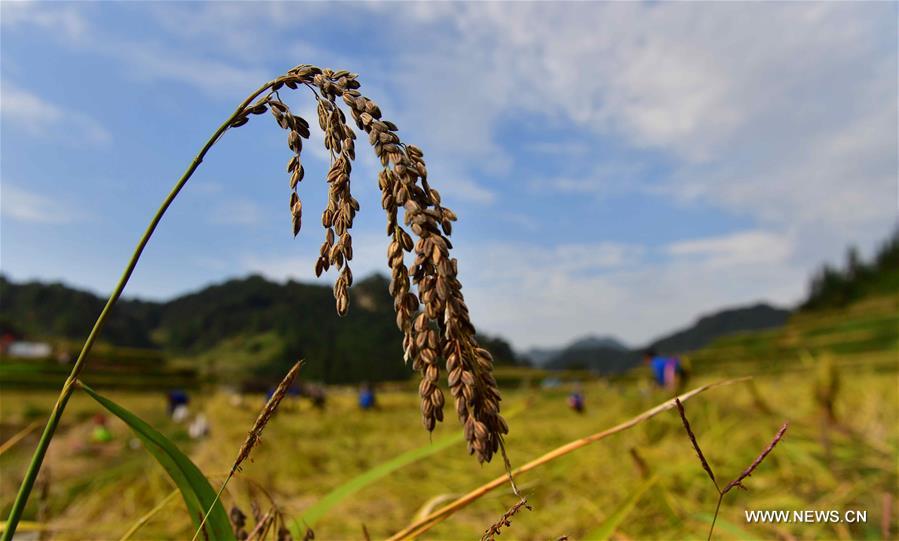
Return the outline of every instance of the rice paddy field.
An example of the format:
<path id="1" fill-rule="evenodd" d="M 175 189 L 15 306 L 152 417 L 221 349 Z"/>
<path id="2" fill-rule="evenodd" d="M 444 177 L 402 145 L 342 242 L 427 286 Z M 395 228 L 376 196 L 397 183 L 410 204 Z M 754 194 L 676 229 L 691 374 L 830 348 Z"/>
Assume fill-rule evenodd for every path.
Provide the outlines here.
<path id="1" fill-rule="evenodd" d="M 746 490 L 733 490 L 725 496 L 714 532 L 714 539 L 891 539 L 897 537 L 897 471 L 899 452 L 897 377 L 899 297 L 882 297 L 839 312 L 794 317 L 783 330 L 728 337 L 690 357 L 693 373 L 688 388 L 740 375 L 752 379 L 711 389 L 684 403 L 699 444 L 716 474 L 724 483 L 738 475 L 768 443 L 785 420 L 790 423 L 785 437 L 745 483 Z M 421 427 L 415 385 L 411 383 L 381 387 L 376 410 L 359 411 L 354 387 L 330 388 L 325 410 L 289 398 L 265 429 L 262 442 L 223 496 L 227 509 L 236 503 L 249 515 L 253 500 L 264 509 L 273 501 L 289 520 L 296 520 L 298 539 L 308 524 L 317 539 L 385 539 L 416 519 L 504 473 L 501 458 L 481 466 L 467 454 L 457 422 L 443 422 L 430 437 Z M 706 539 L 718 496 L 698 461 L 676 411 L 671 409 L 628 429 L 549 462 L 516 478 L 533 510 L 520 510 L 502 531 L 502 539 Z M 118 539 L 143 516 L 145 521 L 131 539 L 190 539 L 194 530 L 171 481 L 120 421 L 110 421 L 111 441 L 97 444 L 91 439 L 92 419 L 101 409 L 82 393 L 74 395 L 16 539 Z M 566 376 L 558 387 L 541 386 L 545 374 L 537 370 L 511 369 L 498 375 L 504 396 L 503 409 L 511 428 L 506 444 L 513 466 L 518 466 L 560 446 L 618 424 L 670 398 L 639 373 L 611 380 Z M 191 440 L 186 425 L 168 419 L 164 394 L 103 390 L 103 394 L 141 416 L 184 450 L 217 487 L 227 473 L 265 398 L 260 395 L 237 396 L 211 387 L 208 392 L 194 393 L 190 409 L 209 418 L 209 437 Z M 4 449 L 0 459 L 2 507 L 5 514 L 38 436 L 27 430 L 31 422 L 44 419 L 56 392 L 6 389 L 0 396 Z M 478 539 L 517 499 L 504 484 L 421 535 L 421 539 Z M 747 510 L 836 511 L 842 520 L 848 511 L 866 513 L 865 522 L 833 521 L 758 523 L 747 521 Z M 583 415 L 569 410 L 565 397 L 578 384 L 587 399 Z M 24 431 L 28 434 L 9 447 L 10 438 Z"/>

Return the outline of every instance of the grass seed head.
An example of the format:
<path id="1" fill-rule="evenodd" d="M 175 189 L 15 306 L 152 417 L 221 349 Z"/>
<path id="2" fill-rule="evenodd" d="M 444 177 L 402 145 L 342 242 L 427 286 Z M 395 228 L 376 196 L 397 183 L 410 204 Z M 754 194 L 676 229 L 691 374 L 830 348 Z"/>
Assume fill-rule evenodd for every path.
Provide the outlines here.
<path id="1" fill-rule="evenodd" d="M 246 439 L 240 449 L 238 456 L 233 465 L 231 471 L 232 473 L 239 470 L 241 465 L 249 456 L 253 449 L 260 441 L 262 432 L 265 427 L 277 409 L 297 375 L 299 371 L 302 361 L 297 361 L 281 381 L 275 390 L 256 420 Z"/>
<path id="2" fill-rule="evenodd" d="M 238 115 L 232 126 L 243 125 L 250 116 L 270 111 L 279 125 L 288 132 L 288 146 L 293 153 L 286 167 L 290 177 L 290 208 L 293 232 L 300 233 L 303 206 L 296 188 L 305 175 L 301 159 L 303 140 L 309 137 L 309 122 L 291 112 L 277 93 L 283 87 L 294 89 L 304 86 L 312 90 L 317 102 L 316 114 L 331 161 L 327 174 L 328 202 L 320 220 L 326 235 L 314 267 L 317 276 L 333 267 L 340 271 L 333 287 L 337 313 L 344 316 L 349 308 L 349 289 L 354 279 L 349 264 L 354 255 L 350 231 L 360 203 L 352 196 L 350 180 L 357 136 L 341 106 L 346 107 L 357 129 L 365 133 L 382 167 L 378 177 L 382 205 L 387 217 L 387 235 L 391 238 L 386 255 L 391 272 L 390 292 L 394 301 L 397 325 L 403 333 L 404 359 L 422 374 L 419 389 L 423 424 L 429 432 L 443 419 L 444 395 L 439 386 L 441 363 L 445 363 L 448 381 L 457 414 L 465 430 L 469 451 L 482 462 L 491 460 L 508 428 L 499 411 L 500 394 L 492 373 L 493 361 L 489 353 L 479 346 L 461 290 L 457 261 L 450 256 L 452 224 L 457 218 L 455 212 L 443 206 L 439 192 L 430 186 L 422 149 L 402 142 L 396 124 L 383 118 L 378 104 L 361 94 L 357 75 L 345 70 L 336 71 L 301 64 L 270 83 L 270 93 Z M 251 431 L 246 454 L 259 437 Z M 406 266 L 405 254 L 414 254 L 412 266 Z M 402 223 L 399 218 L 399 209 L 403 210 Z"/>
<path id="3" fill-rule="evenodd" d="M 781 440 L 788 428 L 789 424 L 785 422 L 768 445 L 738 477 L 726 485 L 722 493 L 724 493 L 737 486 L 744 488 L 741 482 L 751 475 L 754 471 Z"/>

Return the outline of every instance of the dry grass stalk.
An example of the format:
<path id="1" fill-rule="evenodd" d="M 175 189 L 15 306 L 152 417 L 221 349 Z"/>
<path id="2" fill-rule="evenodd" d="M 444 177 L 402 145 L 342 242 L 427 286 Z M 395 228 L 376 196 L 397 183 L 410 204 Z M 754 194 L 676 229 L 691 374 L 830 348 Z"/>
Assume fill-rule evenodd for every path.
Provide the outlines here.
<path id="1" fill-rule="evenodd" d="M 690 426 L 684 407 L 676 397 L 675 401 L 684 427 L 699 458 L 703 468 L 707 473 L 714 484 L 719 496 L 708 536 L 710 541 L 714 531 L 715 525 L 724 496 L 735 487 L 745 488 L 742 484 L 743 480 L 750 476 L 783 437 L 789 425 L 785 422 L 768 445 L 739 476 L 730 482 L 722 490 L 718 485 L 711 467 L 707 461 Z"/>
<path id="2" fill-rule="evenodd" d="M 152 509 L 136 521 L 122 536 L 118 541 L 127 541 L 142 527 L 157 514 L 170 502 L 176 499 L 180 495 L 180 491 L 177 488 L 171 492 Z"/>
<path id="3" fill-rule="evenodd" d="M 637 449 L 633 447 L 629 448 L 629 453 L 636 468 L 640 475 L 642 479 L 647 479 L 651 476 L 651 471 L 648 465 L 643 457 L 639 453 Z"/>
<path id="4" fill-rule="evenodd" d="M 286 525 L 285 519 L 280 509 L 275 504 L 263 514 L 256 501 L 251 500 L 251 511 L 253 515 L 255 524 L 254 528 L 247 532 L 247 517 L 238 506 L 232 506 L 229 517 L 236 538 L 240 541 L 261 541 L 271 537 L 276 541 L 293 541 L 293 537 Z"/>
<path id="5" fill-rule="evenodd" d="M 511 472 L 516 477 L 565 455 L 617 433 L 624 431 L 663 412 L 676 407 L 673 398 L 626 421 L 608 429 L 586 437 L 575 440 L 553 450 L 527 463 Z M 414 538 L 419 536 L 461 509 L 508 482 L 508 475 L 502 475 L 429 514 L 425 517 L 415 521 L 407 527 L 390 537 L 388 541 L 397 541 Z M 679 399 L 683 401 L 712 388 L 746 381 L 751 378 L 745 377 L 708 384 L 680 395 Z"/>
<path id="6" fill-rule="evenodd" d="M 532 507 L 528 504 L 526 499 L 521 499 L 502 515 L 500 520 L 488 527 L 483 536 L 482 537 L 482 541 L 494 541 L 496 536 L 501 535 L 501 528 L 511 526 L 511 517 L 515 515 L 522 507 L 532 510 Z"/>
<path id="7" fill-rule="evenodd" d="M 253 449 L 260 442 L 262 432 L 281 402 L 297 375 L 299 371 L 302 361 L 297 361 L 281 381 L 275 390 L 256 420 L 246 439 L 242 445 L 235 461 L 232 466 L 229 477 L 239 470 L 242 463 L 248 458 Z"/>
<path id="8" fill-rule="evenodd" d="M 445 362 L 448 381 L 458 417 L 463 424 L 469 451 L 482 462 L 491 461 L 509 427 L 500 414 L 500 395 L 492 371 L 492 356 L 478 344 L 461 289 L 456 260 L 450 256 L 452 223 L 458 217 L 441 203 L 440 194 L 428 184 L 428 174 L 421 149 L 401 142 L 396 124 L 383 118 L 379 105 L 359 92 L 360 85 L 355 74 L 302 64 L 270 83 L 270 91 L 235 118 L 232 128 L 245 124 L 251 116 L 270 110 L 281 127 L 288 130 L 288 146 L 294 154 L 286 165 L 290 176 L 290 206 L 294 235 L 301 231 L 302 203 L 296 189 L 305 174 L 301 162 L 302 140 L 309 137 L 308 122 L 291 113 L 278 94 L 279 88 L 311 88 L 317 101 L 317 114 L 332 161 L 327 176 L 329 198 L 321 220 L 326 233 L 315 267 L 316 276 L 335 266 L 340 272 L 334 286 L 337 313 L 346 315 L 353 278 L 349 265 L 353 252 L 350 230 L 359 205 L 350 190 L 351 163 L 355 158 L 355 132 L 348 124 L 339 101 L 348 108 L 357 128 L 368 135 L 368 139 L 382 166 L 379 183 L 391 241 L 387 255 L 392 277 L 390 289 L 397 315 L 397 325 L 404 334 L 404 356 L 421 375 L 420 391 L 422 417 L 425 428 L 431 432 L 443 418 L 444 396 L 438 385 L 441 359 Z M 416 254 L 412 267 L 405 266 L 405 252 Z M 402 225 L 397 214 L 400 208 L 404 209 Z M 418 238 L 414 241 L 407 228 Z"/>
<path id="9" fill-rule="evenodd" d="M 487 529 L 482 537 L 482 540 L 493 541 L 496 536 L 500 535 L 500 531 L 503 526 L 507 527 L 511 526 L 511 518 L 523 507 L 529 510 L 534 510 L 528 503 L 527 498 L 522 495 L 515 482 L 510 459 L 509 458 L 503 442 L 501 440 L 500 445 L 500 450 L 502 455 L 507 476 L 514 495 L 518 497 L 519 501 L 509 508 L 500 519 L 489 527 Z"/>
<path id="10" fill-rule="evenodd" d="M 247 515 L 236 505 L 232 506 L 229 514 L 229 518 L 236 537 L 239 541 L 261 541 L 267 539 L 272 539 L 276 541 L 293 541 L 293 536 L 287 526 L 287 521 L 282 509 L 277 503 L 272 494 L 261 485 L 250 479 L 244 479 L 250 486 L 250 511 L 255 525 L 251 531 L 247 532 Z M 263 512 L 256 491 L 261 491 L 268 503 L 267 511 Z"/>
<path id="11" fill-rule="evenodd" d="M 246 525 L 246 516 L 237 505 L 233 505 L 229 513 L 229 518 L 236 538 L 240 541 L 244 541 L 247 539 L 248 535 L 245 529 Z"/>
<path id="12" fill-rule="evenodd" d="M 14 446 L 36 429 L 42 424 L 42 419 L 36 419 L 29 424 L 0 445 L 0 455 L 4 454 L 8 450 Z"/>

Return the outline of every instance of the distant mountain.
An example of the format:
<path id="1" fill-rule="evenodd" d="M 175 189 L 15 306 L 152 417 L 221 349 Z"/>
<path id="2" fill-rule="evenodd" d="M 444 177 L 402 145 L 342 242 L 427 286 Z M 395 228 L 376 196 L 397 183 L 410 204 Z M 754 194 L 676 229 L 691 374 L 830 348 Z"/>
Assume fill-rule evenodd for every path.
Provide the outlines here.
<path id="1" fill-rule="evenodd" d="M 540 366 L 544 365 L 561 352 L 563 348 L 532 348 L 525 351 L 523 355 L 530 363 L 536 366 Z"/>
<path id="2" fill-rule="evenodd" d="M 147 302 L 123 299 L 116 305 L 99 339 L 112 345 L 156 348 L 181 358 L 192 358 L 210 372 L 235 377 L 282 374 L 295 359 L 302 358 L 308 361 L 303 370 L 306 377 L 334 383 L 404 379 L 411 375 L 411 368 L 402 362 L 402 336 L 395 324 L 395 316 L 386 278 L 378 274 L 356 282 L 350 290 L 351 308 L 346 318 L 336 316 L 331 287 L 296 282 L 276 283 L 259 276 L 231 280 L 164 302 Z M 60 284 L 14 283 L 0 276 L 0 321 L 30 337 L 51 340 L 67 339 L 79 341 L 85 338 L 105 302 L 96 295 Z M 479 336 L 499 364 L 520 362 L 508 343 L 499 338 Z"/>
<path id="3" fill-rule="evenodd" d="M 683 353 L 703 347 L 719 337 L 738 332 L 753 331 L 779 327 L 786 323 L 791 312 L 785 309 L 775 307 L 762 303 L 749 306 L 727 309 L 707 315 L 702 316 L 691 326 L 655 340 L 648 346 L 662 353 Z"/>
<path id="4" fill-rule="evenodd" d="M 537 366 L 544 366 L 560 356 L 564 351 L 569 350 L 575 351 L 582 350 L 588 350 L 600 348 L 611 350 L 627 351 L 628 347 L 619 340 L 611 336 L 601 336 L 589 335 L 575 340 L 565 347 L 553 348 L 533 348 L 526 351 L 523 356 Z"/>
<path id="5" fill-rule="evenodd" d="M 548 361 L 544 367 L 551 369 L 586 369 L 602 374 L 613 374 L 627 371 L 640 362 L 640 353 L 633 350 L 600 346 L 596 347 L 567 347 Z"/>
<path id="6" fill-rule="evenodd" d="M 663 354 L 680 354 L 703 348 L 719 337 L 742 332 L 749 332 L 780 327 L 786 324 L 791 314 L 789 310 L 760 303 L 755 305 L 726 309 L 700 317 L 693 325 L 656 339 L 646 346 L 624 353 L 606 344 L 598 344 L 594 347 L 574 348 L 574 344 L 562 349 L 531 350 L 528 355 L 551 368 L 581 367 L 606 372 L 621 371 L 639 363 L 643 351 L 651 347 Z M 897 226 L 868 261 L 863 261 L 857 249 L 850 247 L 847 252 L 845 268 L 835 268 L 826 264 L 811 278 L 808 297 L 798 307 L 799 313 L 842 308 L 863 298 L 899 292 L 899 226 Z"/>
<path id="7" fill-rule="evenodd" d="M 542 365 L 551 369 L 579 368 L 592 370 L 604 374 L 620 373 L 639 365 L 645 350 L 651 347 L 663 354 L 673 354 L 684 353 L 701 348 L 721 336 L 738 332 L 758 330 L 782 326 L 788 319 L 791 311 L 764 304 L 757 304 L 752 306 L 728 309 L 701 317 L 691 326 L 654 340 L 648 345 L 633 349 L 629 349 L 618 340 L 608 337 L 598 338 L 593 336 L 577 340 L 568 346 L 559 350 L 543 350 L 545 355 Z"/>
<path id="8" fill-rule="evenodd" d="M 626 345 L 616 338 L 611 336 L 601 336 L 589 335 L 582 338 L 575 340 L 565 348 L 570 350 L 580 349 L 603 348 L 613 350 L 625 351 L 629 349 Z"/>

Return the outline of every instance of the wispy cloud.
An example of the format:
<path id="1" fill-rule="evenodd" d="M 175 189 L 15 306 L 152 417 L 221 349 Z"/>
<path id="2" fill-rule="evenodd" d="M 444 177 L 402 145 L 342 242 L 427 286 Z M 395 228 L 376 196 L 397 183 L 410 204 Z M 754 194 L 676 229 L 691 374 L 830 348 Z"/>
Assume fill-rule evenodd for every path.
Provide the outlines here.
<path id="1" fill-rule="evenodd" d="M 699 314 L 728 306 L 764 300 L 780 303 L 795 303 L 806 279 L 805 271 L 792 258 L 792 246 L 778 235 L 761 232 L 747 232 L 727 237 L 702 239 L 655 249 L 639 245 L 592 244 L 549 247 L 516 244 L 505 246 L 486 245 L 466 246 L 460 256 L 460 278 L 466 282 L 466 295 L 474 319 L 486 330 L 506 335 L 519 347 L 559 345 L 584 334 L 611 333 L 633 343 L 644 342 L 694 318 Z"/>
<path id="2" fill-rule="evenodd" d="M 2 210 L 2 218 L 30 224 L 37 224 L 54 225 L 75 223 L 84 219 L 86 215 L 84 210 L 53 196 L 33 192 L 15 185 L 4 179 L 0 185 L 0 210 Z"/>
<path id="3" fill-rule="evenodd" d="M 76 40 L 82 40 L 88 33 L 88 25 L 80 10 L 70 4 L 59 4 L 50 9 L 46 9 L 38 4 L 30 2 L 9 2 L 2 4 L 2 17 L 0 17 L 0 23 L 9 29 L 20 28 L 24 26 L 32 26 L 61 33 L 69 39 Z"/>
<path id="4" fill-rule="evenodd" d="M 666 249 L 667 253 L 673 256 L 695 258 L 710 266 L 717 267 L 735 265 L 762 265 L 785 262 L 795 251 L 792 239 L 784 235 L 763 231 L 746 231 L 727 235 L 681 241 L 669 244 Z"/>
<path id="5" fill-rule="evenodd" d="M 110 141 L 111 135 L 97 120 L 78 111 L 69 110 L 48 101 L 33 93 L 4 82 L 0 90 L 0 113 L 5 121 L 13 124 L 19 129 L 33 136 L 42 137 L 75 145 L 85 142 L 93 144 L 102 144 Z"/>
<path id="6" fill-rule="evenodd" d="M 117 61 L 123 70 L 136 80 L 148 82 L 175 82 L 185 84 L 204 92 L 208 96 L 232 98 L 243 95 L 273 74 L 259 67 L 258 56 L 254 55 L 235 61 L 233 54 L 222 55 L 219 48 L 208 48 L 187 54 L 167 40 L 152 40 L 126 37 L 96 23 L 90 14 L 96 10 L 88 4 L 71 4 L 60 7 L 25 2 L 15 6 L 3 4 L 4 26 L 11 29 L 33 26 L 48 32 L 54 31 L 53 36 L 76 50 L 100 55 Z M 216 35 L 243 34 L 219 26 Z M 221 45 L 223 39 L 216 39 L 215 43 Z M 158 14 L 162 10 L 150 10 Z M 208 20 L 206 28 L 212 28 Z M 186 35 L 178 34 L 183 40 Z M 63 32 L 54 32 L 61 28 Z"/>
<path id="7" fill-rule="evenodd" d="M 266 215 L 257 203 L 249 199 L 233 198 L 215 204 L 209 212 L 208 217 L 209 223 L 216 225 L 226 225 L 245 226 L 256 225 L 262 222 Z"/>
<path id="8" fill-rule="evenodd" d="M 596 136 L 595 146 L 610 136 L 635 148 L 662 154 L 670 166 L 656 174 L 655 192 L 679 201 L 695 200 L 781 226 L 801 220 L 804 224 L 799 233 L 807 242 L 825 226 L 839 244 L 886 229 L 895 211 L 895 196 L 897 91 L 894 7 L 886 4 L 786 4 L 580 3 L 563 8 L 547 3 L 509 5 L 478 3 L 448 6 L 424 5 L 408 12 L 426 26 L 451 23 L 458 32 L 448 39 L 434 38 L 440 50 L 417 49 L 409 53 L 415 74 L 438 72 L 442 75 L 418 77 L 414 86 L 427 100 L 428 106 L 441 108 L 458 128 L 443 132 L 457 151 L 479 157 L 476 148 L 507 154 L 510 150 L 498 140 L 496 126 L 507 115 L 522 116 Z M 563 173 L 554 182 L 558 189 L 574 194 L 602 193 L 609 187 L 605 175 Z M 846 212 L 846 201 L 869 211 Z M 477 86 L 467 83 L 472 72 L 477 74 Z M 635 182 L 636 191 L 647 188 Z"/>
<path id="9" fill-rule="evenodd" d="M 151 43 L 131 42 L 104 42 L 95 44 L 94 48 L 121 61 L 127 73 L 138 81 L 157 82 L 174 82 L 184 84 L 200 90 L 210 96 L 236 99 L 245 95 L 262 82 L 274 75 L 267 70 L 218 59 L 210 55 L 186 55 L 178 51 Z"/>

